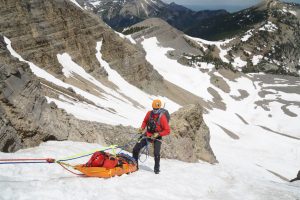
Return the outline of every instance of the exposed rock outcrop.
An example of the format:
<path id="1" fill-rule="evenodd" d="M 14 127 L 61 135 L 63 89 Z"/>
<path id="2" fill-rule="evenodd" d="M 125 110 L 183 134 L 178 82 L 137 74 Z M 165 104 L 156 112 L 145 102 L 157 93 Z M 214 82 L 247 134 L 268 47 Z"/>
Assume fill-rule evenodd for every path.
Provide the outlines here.
<path id="1" fill-rule="evenodd" d="M 189 162 L 197 162 L 198 160 L 202 160 L 213 164 L 217 162 L 217 160 L 209 144 L 210 138 L 209 130 L 203 119 L 203 111 L 201 106 L 198 104 L 196 105 L 189 105 L 184 107 L 180 109 L 176 112 L 171 115 L 170 128 L 171 126 L 171 135 L 164 138 L 163 149 L 162 154 L 164 157 L 181 160 Z"/>

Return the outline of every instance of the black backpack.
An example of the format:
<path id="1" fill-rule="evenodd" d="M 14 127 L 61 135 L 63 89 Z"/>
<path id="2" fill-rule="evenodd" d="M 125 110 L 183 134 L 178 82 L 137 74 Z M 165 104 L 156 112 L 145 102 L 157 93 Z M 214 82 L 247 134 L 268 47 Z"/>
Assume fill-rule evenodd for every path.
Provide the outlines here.
<path id="1" fill-rule="evenodd" d="M 154 133 L 156 129 L 156 120 L 153 119 L 153 113 L 151 110 L 150 117 L 150 118 L 147 124 L 147 131 L 151 133 Z M 165 115 L 167 119 L 168 123 L 169 123 L 170 118 L 170 114 L 169 114 L 168 110 L 167 110 L 163 108 L 161 108 L 160 111 L 159 117 L 157 118 L 157 122 L 160 126 L 160 120 L 163 114 L 164 115 Z"/>
<path id="2" fill-rule="evenodd" d="M 167 109 L 163 108 L 159 109 L 161 110 L 159 117 L 158 123 L 160 123 L 160 119 L 163 114 L 166 116 L 168 122 L 169 124 L 170 119 L 170 115 Z"/>

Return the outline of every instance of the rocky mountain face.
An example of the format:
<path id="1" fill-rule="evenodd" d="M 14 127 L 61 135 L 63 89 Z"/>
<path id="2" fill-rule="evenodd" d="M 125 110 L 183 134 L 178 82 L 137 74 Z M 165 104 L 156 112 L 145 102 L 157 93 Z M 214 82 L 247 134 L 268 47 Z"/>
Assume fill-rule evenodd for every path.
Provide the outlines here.
<path id="1" fill-rule="evenodd" d="M 66 139 L 89 141 L 91 142 L 96 141 L 101 142 L 101 135 L 97 134 L 99 130 L 104 129 L 103 125 L 81 121 L 75 119 L 62 110 L 58 109 L 55 104 L 48 104 L 45 96 L 47 92 L 43 87 L 40 80 L 35 76 L 32 73 L 28 65 L 11 56 L 7 49 L 2 36 L 1 37 L 1 47 L 0 51 L 1 59 L 1 73 L 0 88 L 1 86 L 0 107 L 1 117 L 0 119 L 1 127 L 0 131 L 1 135 L 0 150 L 6 152 L 12 152 L 23 148 L 38 145 L 41 141 L 56 140 L 68 140 Z"/>
<path id="2" fill-rule="evenodd" d="M 162 81 L 158 74 L 151 70 L 151 66 L 144 60 L 143 54 L 133 47 L 131 43 L 125 41 L 116 34 L 99 19 L 95 16 L 81 10 L 69 1 L 59 1 L 55 2 L 37 1 L 28 2 L 24 1 L 17 2 L 15 6 L 13 1 L 3 1 L 1 8 L 1 34 L 9 38 L 12 42 L 15 50 L 20 53 L 23 57 L 50 71 L 55 74 L 62 75 L 60 64 L 55 56 L 59 53 L 68 52 L 76 62 L 83 66 L 86 71 L 97 74 L 102 77 L 106 77 L 106 72 L 99 64 L 95 57 L 96 50 L 94 42 L 103 39 L 103 57 L 110 62 L 114 62 L 113 66 L 119 69 L 121 74 L 130 82 L 134 82 L 139 87 L 149 86 L 146 80 L 154 79 L 158 82 Z M 138 68 L 142 70 L 138 77 L 133 77 L 133 71 L 137 71 Z M 131 60 L 125 60 L 130 56 Z M 46 10 L 41 11 L 42 7 Z M 113 54 L 110 52 L 119 52 Z"/>
<path id="3" fill-rule="evenodd" d="M 235 36 L 232 41 L 228 43 L 228 58 L 230 63 L 237 69 L 239 69 L 245 72 L 263 72 L 275 74 L 287 74 L 295 76 L 299 76 L 300 68 L 299 60 L 300 56 L 299 52 L 300 46 L 299 47 L 300 35 L 300 20 L 299 16 L 300 12 L 300 6 L 295 4 L 282 3 L 279 1 L 273 0 L 269 0 L 263 2 L 255 7 L 238 13 L 250 19 L 257 17 L 254 11 L 261 12 L 265 19 L 257 23 L 245 32 L 240 33 Z"/>
<path id="4" fill-rule="evenodd" d="M 220 40 L 233 37 L 238 33 L 246 31 L 251 28 L 256 24 L 265 21 L 267 18 L 268 13 L 263 10 L 257 8 L 259 7 L 253 7 L 234 13 L 224 13 L 221 15 L 213 16 L 207 20 L 202 20 L 192 25 L 186 30 L 184 32 L 189 35 L 194 37 L 198 37 L 209 40 Z"/>
<path id="5" fill-rule="evenodd" d="M 300 6 L 295 4 L 288 4 L 273 0 L 262 2 L 256 9 L 261 10 L 266 13 L 267 19 L 260 23 L 256 24 L 253 28 L 242 34 L 240 34 L 241 40 L 232 40 L 232 48 L 229 52 L 232 58 L 231 60 L 233 64 L 235 59 L 240 56 L 242 60 L 246 61 L 248 65 L 242 70 L 245 72 L 256 72 L 260 71 L 269 73 L 280 74 L 288 74 L 298 76 L 300 71 L 300 64 L 299 62 L 300 56 L 299 52 L 300 48 Z"/>
<path id="6" fill-rule="evenodd" d="M 244 72 L 263 72 L 275 74 L 287 74 L 295 76 L 299 76 L 300 72 L 300 66 L 299 62 L 300 58 L 299 50 L 300 32 L 300 5 L 291 3 L 285 3 L 275 0 L 266 0 L 255 6 L 232 14 L 227 18 L 212 20 L 212 23 L 215 28 L 207 29 L 208 32 L 214 32 L 216 38 L 223 38 L 225 37 L 233 39 L 222 45 L 221 49 L 225 50 L 227 55 L 220 59 L 224 62 L 231 65 L 233 69 L 241 70 Z M 211 46 L 209 50 L 207 56 L 211 58 L 216 56 L 213 54 L 219 54 L 215 51 L 223 51 L 215 47 Z M 215 45 L 211 43 L 210 45 Z"/>
<path id="7" fill-rule="evenodd" d="M 156 36 L 161 43 L 165 43 L 166 45 L 175 49 L 174 51 L 169 51 L 169 56 L 172 57 L 182 64 L 201 68 L 201 63 L 205 62 L 213 64 L 217 69 L 222 68 L 231 69 L 232 71 L 255 72 L 263 72 L 273 74 L 286 74 L 294 76 L 299 76 L 300 72 L 300 65 L 299 61 L 300 57 L 299 18 L 300 9 L 299 5 L 295 4 L 282 3 L 274 0 L 269 0 L 261 3 L 254 7 L 239 12 L 232 15 L 232 20 L 226 21 L 235 26 L 228 26 L 224 22 L 228 32 L 222 28 L 225 34 L 230 32 L 231 38 L 225 41 L 212 42 L 197 38 L 190 37 L 162 22 L 158 19 L 146 20 L 131 27 L 124 32 L 132 35 L 133 38 L 151 37 Z M 219 28 L 223 27 L 218 25 Z M 176 33 L 175 35 L 170 33 Z"/>
<path id="8" fill-rule="evenodd" d="M 208 19 L 212 17 L 224 15 L 228 13 L 224 10 L 210 11 L 202 11 L 196 12 L 175 3 L 167 4 L 159 0 L 119 0 L 115 1 L 107 0 L 76 0 L 82 7 L 95 13 L 100 16 L 107 24 L 113 28 L 118 31 L 123 31 L 123 29 L 149 18 L 157 17 L 162 19 L 178 29 L 184 31 L 188 30 L 196 24 L 200 23 L 203 21 L 209 21 Z"/>
<path id="9" fill-rule="evenodd" d="M 112 144 L 124 144 L 130 140 L 132 135 L 136 130 L 132 127 L 119 125 L 115 126 L 97 122 L 80 120 L 54 102 L 66 103 L 70 106 L 79 103 L 97 110 L 103 110 L 108 113 L 118 115 L 117 111 L 110 107 L 102 105 L 94 101 L 95 98 L 105 99 L 108 91 L 95 86 L 96 80 L 113 91 L 117 91 L 116 86 L 108 78 L 108 73 L 103 64 L 96 59 L 96 45 L 100 40 L 102 45 L 101 51 L 102 57 L 110 67 L 114 69 L 129 83 L 146 92 L 157 95 L 162 94 L 182 105 L 197 102 L 198 98 L 186 91 L 177 87 L 163 79 L 146 60 L 144 51 L 125 38 L 116 33 L 100 20 L 98 16 L 85 11 L 69 1 L 42 1 L 38 0 L 30 1 L 1 1 L 0 14 L 0 109 L 0 150 L 6 152 L 12 152 L 22 148 L 32 147 L 49 140 L 68 140 L 94 142 L 105 145 Z M 181 152 L 175 152 L 173 156 L 179 159 L 190 161 L 201 159 L 214 163 L 213 159 L 208 159 L 207 152 L 209 141 L 208 131 L 201 125 L 193 128 L 200 136 L 202 128 L 205 136 L 203 142 L 195 145 L 196 149 L 192 150 L 186 155 Z M 64 66 L 58 58 L 66 52 L 70 55 L 72 62 L 76 62 L 82 69 L 78 75 L 75 68 L 69 70 L 74 76 L 66 76 L 66 67 L 74 67 L 74 63 Z M 136 100 L 127 97 L 129 103 L 141 107 Z M 85 79 L 80 73 L 87 73 L 94 78 Z M 187 139 L 195 136 L 191 134 L 181 137 Z M 85 91 L 88 96 L 83 96 L 79 91 Z M 121 95 L 126 97 L 126 93 Z M 201 112 L 198 112 L 200 118 Z"/>
<path id="10" fill-rule="evenodd" d="M 0 119 L 1 127 L 0 131 L 1 135 L 0 150 L 6 152 L 12 152 L 23 148 L 35 146 L 44 141 L 53 140 L 69 140 L 78 141 L 97 142 L 101 144 L 111 143 L 112 139 L 104 134 L 110 133 L 113 135 L 122 135 L 135 130 L 133 128 L 120 126 L 116 127 L 104 124 L 79 120 L 68 114 L 63 109 L 58 109 L 55 103 L 48 103 L 45 96 L 54 92 L 44 86 L 54 86 L 49 83 L 36 77 L 31 71 L 27 63 L 21 62 L 12 56 L 7 49 L 2 36 L 1 37 L 1 47 L 0 51 L 1 59 L 0 68 L 1 66 L 0 93 L 0 107 L 1 117 Z M 62 88 L 56 88 L 63 92 L 68 93 Z M 77 97 L 79 102 L 80 97 Z M 76 95 L 72 95 L 76 98 Z"/>

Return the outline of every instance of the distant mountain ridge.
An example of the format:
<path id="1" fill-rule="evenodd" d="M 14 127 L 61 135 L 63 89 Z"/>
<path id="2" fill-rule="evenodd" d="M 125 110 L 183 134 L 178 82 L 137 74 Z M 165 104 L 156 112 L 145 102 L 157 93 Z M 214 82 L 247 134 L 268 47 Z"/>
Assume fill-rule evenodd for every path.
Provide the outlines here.
<path id="1" fill-rule="evenodd" d="M 220 40 L 232 37 L 255 26 L 256 24 L 261 23 L 268 18 L 268 13 L 266 9 L 260 9 L 262 5 L 267 5 L 274 0 L 264 0 L 259 4 L 243 10 L 234 13 L 230 13 L 225 10 L 208 10 L 194 11 L 181 5 L 174 3 L 167 4 L 159 0 L 152 1 L 150 0 L 117 0 L 113 1 L 109 0 L 76 0 L 82 7 L 95 13 L 101 17 L 108 25 L 119 32 L 130 26 L 149 18 L 160 18 L 167 22 L 174 27 L 182 31 L 188 35 L 209 40 Z M 287 3 L 288 5 L 297 6 L 295 3 Z M 249 14 L 252 17 L 248 17 Z"/>
<path id="2" fill-rule="evenodd" d="M 299 7 L 299 4 L 291 3 L 282 3 L 277 0 L 265 0 L 261 2 L 261 3 L 234 13 L 226 13 L 222 15 L 217 16 L 213 16 L 208 20 L 203 20 L 191 26 L 183 32 L 191 36 L 198 37 L 210 40 L 219 40 L 227 38 L 233 37 L 237 34 L 247 30 L 254 27 L 255 25 L 266 21 L 271 14 L 271 10 L 274 9 L 274 4 L 281 5 L 285 5 L 295 7 Z"/>
<path id="3" fill-rule="evenodd" d="M 203 20 L 209 19 L 209 18 L 221 15 L 228 14 L 228 12 L 224 10 L 208 11 L 198 11 L 200 12 L 193 11 L 183 6 L 173 3 L 167 4 L 159 0 L 114 0 L 116 1 L 108 0 L 76 0 L 82 7 L 95 13 L 101 17 L 107 24 L 117 31 L 121 31 L 125 28 L 149 18 L 157 17 L 162 19 L 178 29 L 184 31 L 188 29 L 195 24 Z"/>
<path id="4" fill-rule="evenodd" d="M 296 4 L 281 3 L 280 1 L 268 0 L 248 9 L 232 14 L 228 21 L 218 17 L 218 23 L 210 18 L 211 25 L 220 23 L 222 21 L 223 25 L 219 24 L 215 29 L 215 34 L 221 34 L 230 38 L 225 41 L 212 42 L 197 38 L 193 38 L 177 31 L 173 30 L 167 23 L 163 23 L 159 20 L 146 20 L 127 29 L 125 33 L 131 33 L 133 38 L 148 37 L 157 37 L 161 43 L 168 43 L 165 45 L 175 49 L 170 55 L 179 62 L 191 66 L 197 66 L 204 62 L 212 63 L 218 68 L 227 68 L 246 72 L 262 72 L 276 74 L 286 74 L 296 76 L 300 76 L 300 21 L 299 17 L 300 11 L 300 6 Z M 210 32 L 209 23 L 207 23 L 208 33 Z"/>

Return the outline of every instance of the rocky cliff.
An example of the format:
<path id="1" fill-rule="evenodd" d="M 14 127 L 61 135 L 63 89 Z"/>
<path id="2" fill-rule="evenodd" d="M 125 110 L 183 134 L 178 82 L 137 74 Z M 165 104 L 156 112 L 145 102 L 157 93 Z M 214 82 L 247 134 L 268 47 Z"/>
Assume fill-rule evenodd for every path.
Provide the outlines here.
<path id="1" fill-rule="evenodd" d="M 93 142 L 97 142 L 101 144 L 109 143 L 110 139 L 104 139 L 103 135 L 106 133 L 116 133 L 121 134 L 129 132 L 131 127 L 115 127 L 103 124 L 84 121 L 79 120 L 68 114 L 63 110 L 57 108 L 54 103 L 49 104 L 44 96 L 48 93 L 43 87 L 40 80 L 32 73 L 29 67 L 26 63 L 22 62 L 11 56 L 7 49 L 2 36 L 0 40 L 1 47 L 0 52 L 1 59 L 0 64 L 1 70 L 0 89 L 0 111 L 1 115 L 0 120 L 1 127 L 0 131 L 1 135 L 0 146 L 1 151 L 8 152 L 12 152 L 22 148 L 35 146 L 44 141 L 53 140 L 69 140 Z"/>
<path id="2" fill-rule="evenodd" d="M 198 160 L 202 160 L 213 164 L 217 162 L 217 160 L 209 144 L 210 138 L 209 130 L 204 121 L 202 115 L 203 115 L 203 111 L 202 107 L 198 104 L 194 105 L 189 105 L 180 109 L 176 112 L 171 115 L 170 125 L 172 132 L 170 137 L 166 137 L 165 142 L 163 149 L 162 154 L 168 158 L 176 159 L 185 161 L 190 162 L 197 162 Z"/>
<path id="3" fill-rule="evenodd" d="M 94 73 L 101 77 L 105 77 L 106 73 L 94 56 L 96 52 L 95 48 L 97 41 L 103 40 L 103 47 L 102 52 L 105 59 L 109 62 L 113 62 L 112 66 L 120 72 L 126 80 L 140 87 L 146 89 L 151 83 L 146 81 L 152 79 L 161 83 L 162 79 L 144 59 L 144 54 L 138 50 L 128 41 L 121 38 L 97 17 L 82 10 L 67 0 L 63 1 L 34 1 L 2 1 L 0 11 L 1 15 L 0 24 L 0 32 L 11 40 L 14 48 L 25 60 L 29 60 L 55 74 L 62 75 L 61 67 L 56 58 L 57 54 L 67 52 L 71 55 L 72 59 L 90 73 Z M 140 70 L 139 74 L 133 73 Z"/>

